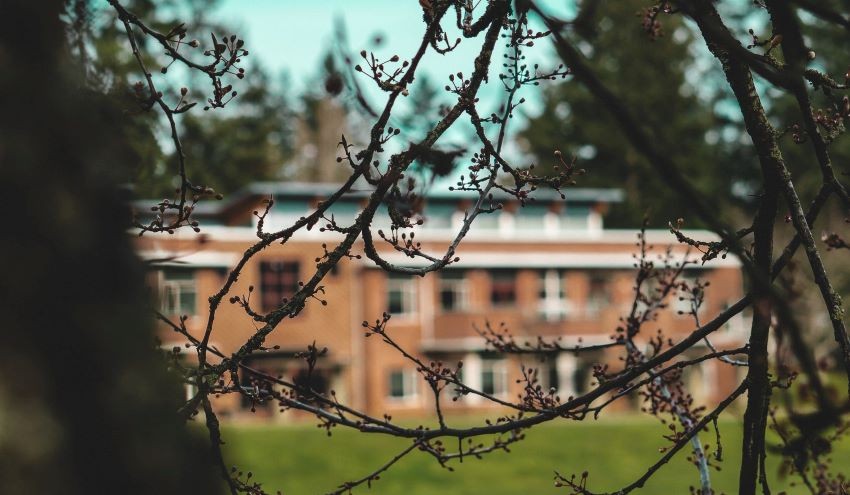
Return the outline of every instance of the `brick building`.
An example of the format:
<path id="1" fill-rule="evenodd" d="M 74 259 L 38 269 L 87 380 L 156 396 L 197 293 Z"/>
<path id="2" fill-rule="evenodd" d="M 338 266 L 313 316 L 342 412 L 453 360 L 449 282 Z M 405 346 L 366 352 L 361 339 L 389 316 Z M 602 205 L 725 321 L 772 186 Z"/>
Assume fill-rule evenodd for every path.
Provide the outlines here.
<path id="1" fill-rule="evenodd" d="M 620 349 L 578 354 L 563 352 L 541 363 L 532 357 L 501 356 L 488 349 L 474 327 L 504 322 L 518 340 L 560 337 L 563 345 L 607 343 L 632 301 L 636 231 L 604 229 L 602 220 L 608 204 L 622 200 L 618 190 L 570 189 L 565 202 L 556 195 L 539 194 L 536 202 L 521 209 L 508 202 L 502 211 L 479 217 L 457 253 L 461 261 L 440 272 L 421 277 L 391 276 L 366 259 L 342 261 L 324 280 L 328 304 L 323 306 L 313 299 L 299 316 L 283 321 L 265 342 L 281 350 L 256 354 L 251 366 L 308 383 L 318 390 L 335 390 L 338 399 L 372 414 L 423 415 L 432 410 L 433 396 L 412 365 L 378 338 L 365 338 L 361 321 L 378 319 L 385 310 L 393 315 L 388 329 L 402 346 L 425 359 L 454 363 L 462 359 L 464 381 L 470 386 L 507 399 L 516 399 L 521 360 L 540 369 L 542 385 L 556 388 L 563 398 L 591 387 L 593 363 L 614 362 Z M 266 221 L 266 232 L 291 224 L 337 188 L 334 184 L 273 184 L 257 183 L 226 201 L 197 209 L 203 233 L 181 230 L 172 235 L 146 235 L 137 242 L 142 258 L 159 260 L 149 276 L 165 314 L 187 314 L 189 330 L 201 335 L 207 316 L 207 298 L 218 290 L 245 249 L 257 240 L 254 212 L 265 198 L 274 197 L 275 205 Z M 245 269 L 230 295 L 244 295 L 252 285 L 251 301 L 256 310 L 265 311 L 296 290 L 298 282 L 311 276 L 324 241 L 331 247 L 338 234 L 323 233 L 316 227 L 259 253 Z M 415 234 L 426 252 L 441 253 L 456 231 L 472 198 L 456 193 L 430 193 L 424 207 L 425 224 Z M 710 281 L 703 310 L 706 320 L 742 296 L 742 281 L 738 263 L 730 258 L 694 266 L 685 276 Z M 691 370 L 685 379 L 697 400 L 715 401 L 734 387 L 737 370 L 711 360 Z M 211 343 L 226 354 L 235 351 L 255 330 L 254 322 L 239 308 L 225 303 L 219 310 Z M 671 297 L 670 306 L 646 332 L 662 328 L 673 339 L 693 330 L 692 319 L 676 314 L 678 300 Z M 352 221 L 369 192 L 364 190 L 346 195 L 331 211 L 339 225 Z M 718 347 L 740 346 L 745 340 L 744 323 L 739 316 L 711 337 Z M 308 379 L 302 360 L 293 357 L 313 342 L 330 350 Z M 458 401 L 444 400 L 447 408 L 466 411 L 494 407 L 470 395 Z M 674 241 L 668 231 L 647 231 L 648 241 L 660 250 Z M 239 415 L 245 409 L 233 396 L 217 404 L 224 414 Z M 384 258 L 399 264 L 415 262 L 385 245 Z M 166 346 L 176 345 L 179 336 L 162 328 L 161 337 Z M 372 222 L 375 229 L 390 225 L 385 213 Z M 710 240 L 711 233 L 689 232 L 695 239 Z M 683 258 L 686 248 L 677 245 L 673 250 Z"/>

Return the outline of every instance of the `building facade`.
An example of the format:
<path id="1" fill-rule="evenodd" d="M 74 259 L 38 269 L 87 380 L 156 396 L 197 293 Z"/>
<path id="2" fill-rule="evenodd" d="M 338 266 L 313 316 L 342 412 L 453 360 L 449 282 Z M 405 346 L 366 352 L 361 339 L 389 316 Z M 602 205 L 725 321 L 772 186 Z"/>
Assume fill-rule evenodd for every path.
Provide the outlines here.
<path id="1" fill-rule="evenodd" d="M 621 200 L 616 190 L 570 189 L 565 202 L 555 195 L 538 197 L 537 201 L 522 208 L 508 201 L 500 212 L 480 216 L 456 253 L 460 261 L 439 272 L 418 278 L 387 273 L 367 259 L 344 259 L 323 281 L 327 306 L 312 298 L 298 317 L 284 320 L 265 342 L 267 347 L 280 346 L 274 351 L 255 353 L 251 366 L 324 391 L 333 390 L 340 401 L 375 415 L 425 415 L 433 410 L 433 394 L 410 361 L 376 337 L 366 338 L 361 322 L 378 320 L 385 311 L 392 315 L 387 330 L 402 347 L 427 362 L 463 363 L 463 381 L 469 386 L 505 400 L 517 400 L 522 366 L 535 367 L 542 386 L 554 388 L 562 398 L 586 392 L 593 384 L 592 365 L 606 363 L 616 366 L 620 348 L 577 354 L 569 352 L 551 353 L 542 361 L 535 355 L 503 355 L 493 351 L 475 329 L 506 327 L 518 342 L 557 339 L 562 347 L 608 343 L 633 302 L 637 230 L 605 230 L 602 218 L 609 204 Z M 188 330 L 201 336 L 208 314 L 207 298 L 218 290 L 245 250 L 257 241 L 255 212 L 265 198 L 274 197 L 275 205 L 265 221 L 267 232 L 290 225 L 337 189 L 331 184 L 259 184 L 253 185 L 229 201 L 197 210 L 203 232 L 179 231 L 172 235 L 144 235 L 137 243 L 142 258 L 157 260 L 148 276 L 163 312 L 170 316 L 187 315 Z M 311 277 L 325 242 L 330 248 L 339 237 L 316 226 L 257 254 L 244 270 L 228 297 L 246 295 L 256 311 L 267 311 L 297 290 L 299 282 Z M 426 221 L 415 234 L 424 251 L 441 256 L 461 223 L 472 199 L 460 193 L 431 193 L 421 211 Z M 730 258 L 690 266 L 683 276 L 710 282 L 700 314 L 706 321 L 742 296 L 740 266 Z M 724 396 L 736 385 L 737 369 L 712 360 L 693 368 L 684 379 L 696 400 L 712 402 Z M 241 308 L 222 303 L 210 343 L 227 355 L 240 347 L 257 328 Z M 659 329 L 675 341 L 694 330 L 694 322 L 677 297 L 670 297 L 669 308 L 643 329 L 648 339 Z M 365 190 L 344 196 L 331 211 L 340 226 L 353 221 L 369 192 Z M 745 324 L 739 316 L 713 335 L 713 343 L 720 348 L 739 346 L 746 341 Z M 454 401 L 446 390 L 445 410 L 482 412 L 498 406 L 471 395 Z M 295 356 L 313 343 L 328 350 L 308 376 L 304 360 Z M 242 417 L 251 406 L 233 397 L 222 398 L 217 406 L 225 416 Z M 647 241 L 654 246 L 653 257 L 676 241 L 668 231 L 647 231 Z M 416 262 L 376 240 L 386 260 L 403 265 Z M 179 335 L 163 327 L 159 337 L 168 348 L 182 343 Z M 255 405 L 256 416 L 298 417 L 294 414 L 276 415 L 274 405 Z M 699 253 L 688 253 L 685 246 L 672 246 L 675 259 L 697 259 Z M 385 212 L 376 216 L 372 229 L 387 228 L 391 222 Z M 709 232 L 688 232 L 694 239 L 711 240 Z M 635 402 L 624 401 L 621 408 L 637 407 Z M 362 253 L 362 246 L 356 245 L 352 253 Z"/>

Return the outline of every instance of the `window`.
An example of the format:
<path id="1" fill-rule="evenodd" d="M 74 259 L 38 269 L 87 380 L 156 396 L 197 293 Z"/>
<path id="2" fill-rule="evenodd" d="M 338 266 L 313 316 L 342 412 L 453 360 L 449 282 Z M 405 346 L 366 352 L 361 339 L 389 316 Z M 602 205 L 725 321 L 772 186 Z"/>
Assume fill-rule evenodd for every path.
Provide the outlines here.
<path id="1" fill-rule="evenodd" d="M 472 229 L 479 231 L 484 230 L 490 231 L 499 229 L 499 213 L 493 212 L 488 213 L 482 213 L 478 215 L 472 225 Z M 458 222 L 455 226 L 459 227 L 463 219 L 463 212 L 458 212 L 457 216 Z"/>
<path id="2" fill-rule="evenodd" d="M 469 396 L 460 393 L 461 387 L 453 384 L 448 386 L 447 386 L 440 391 L 440 400 L 447 406 L 457 406 L 466 404 L 469 398 Z M 457 380 L 461 383 L 469 385 L 465 380 L 466 374 L 464 370 L 467 369 L 468 360 L 464 358 L 464 367 L 457 370 Z"/>
<path id="3" fill-rule="evenodd" d="M 467 284 L 464 272 L 455 270 L 447 270 L 441 272 L 439 285 L 440 295 L 440 306 L 443 311 L 458 311 L 466 309 L 468 303 Z"/>
<path id="4" fill-rule="evenodd" d="M 443 229 L 454 228 L 454 217 L 457 212 L 457 204 L 451 203 L 441 203 L 434 200 L 428 202 L 425 207 L 425 227 L 432 229 Z"/>
<path id="5" fill-rule="evenodd" d="M 517 230 L 522 230 L 539 232 L 545 228 L 546 217 L 549 212 L 548 206 L 541 204 L 529 204 L 518 209 L 516 219 L 516 226 Z"/>
<path id="6" fill-rule="evenodd" d="M 586 206 L 568 205 L 565 213 L 561 218 L 561 227 L 567 230 L 586 230 L 589 225 L 589 221 L 591 213 L 590 207 Z"/>
<path id="7" fill-rule="evenodd" d="M 160 295 L 162 312 L 167 315 L 192 315 L 196 314 L 196 287 L 194 271 L 187 269 L 166 269 L 161 272 L 161 293 Z"/>
<path id="8" fill-rule="evenodd" d="M 410 369 L 406 370 L 394 370 L 389 373 L 389 380 L 388 397 L 392 399 L 401 400 L 412 400 L 416 398 L 417 394 L 417 373 L 413 370 Z"/>
<path id="9" fill-rule="evenodd" d="M 559 372 L 555 355 L 550 355 L 545 361 L 538 364 L 537 369 L 537 377 L 539 385 L 542 387 L 543 391 L 548 393 L 550 389 L 554 388 L 556 392 L 560 389 L 560 381 Z"/>
<path id="10" fill-rule="evenodd" d="M 572 377 L 573 383 L 573 391 L 578 396 L 585 394 L 590 388 L 590 381 L 592 376 L 590 367 L 581 362 L 575 370 Z"/>
<path id="11" fill-rule="evenodd" d="M 564 279 L 564 272 L 557 270 L 547 270 L 540 273 L 540 286 L 538 304 L 538 311 L 541 317 L 548 321 L 558 321 L 567 316 L 571 309 L 570 303 L 566 298 Z"/>
<path id="12" fill-rule="evenodd" d="M 314 369 L 310 370 L 306 369 L 301 369 L 292 377 L 293 383 L 301 390 L 295 391 L 295 396 L 299 401 L 314 404 L 321 404 L 321 401 L 315 395 L 326 396 L 329 389 L 330 378 L 326 370 Z"/>
<path id="13" fill-rule="evenodd" d="M 415 280 L 410 277 L 397 274 L 390 274 L 387 280 L 387 312 L 393 315 L 400 316 L 410 315 L 416 312 L 416 299 Z"/>
<path id="14" fill-rule="evenodd" d="M 705 283 L 694 270 L 688 270 L 683 273 L 677 281 L 686 285 L 689 289 L 683 290 L 680 285 L 672 296 L 671 311 L 677 316 L 690 317 L 695 301 L 699 304 L 698 313 L 702 313 L 705 306 L 703 287 Z"/>
<path id="15" fill-rule="evenodd" d="M 484 358 L 481 363 L 481 392 L 494 396 L 501 396 L 507 394 L 507 370 L 504 359 L 500 359 Z"/>
<path id="16" fill-rule="evenodd" d="M 587 317 L 593 317 L 598 316 L 600 312 L 610 304 L 609 279 L 609 275 L 605 273 L 595 273 L 590 276 L 589 286 L 589 290 L 586 308 Z"/>
<path id="17" fill-rule="evenodd" d="M 498 227 L 500 232 L 504 234 L 510 234 L 514 232 L 516 224 L 516 221 L 514 213 L 503 210 L 502 209 L 498 216 Z"/>
<path id="18" fill-rule="evenodd" d="M 543 216 L 543 229 L 546 234 L 555 234 L 560 228 L 560 218 L 558 214 L 552 211 L 547 211 Z"/>
<path id="19" fill-rule="evenodd" d="M 249 409 L 253 412 L 259 411 L 265 414 L 271 413 L 271 407 L 274 390 L 272 383 L 246 372 L 241 372 L 239 379 L 241 388 L 244 393 L 240 394 L 241 400 L 241 407 L 244 409 Z M 265 372 L 267 370 L 260 370 Z"/>
<path id="20" fill-rule="evenodd" d="M 521 362 L 530 378 L 532 369 L 536 380 L 536 385 L 539 386 L 542 392 L 548 394 L 553 387 L 557 393 L 560 389 L 560 379 L 558 365 L 558 354 L 547 354 L 544 356 L 536 356 L 532 359 Z"/>
<path id="21" fill-rule="evenodd" d="M 260 275 L 261 279 L 260 284 L 262 305 L 263 311 L 269 311 L 280 305 L 283 300 L 291 297 L 296 293 L 299 288 L 299 275 L 300 267 L 298 262 L 288 261 L 262 261 L 260 264 Z"/>
<path id="22" fill-rule="evenodd" d="M 514 305 L 516 301 L 516 272 L 513 270 L 497 270 L 491 272 L 491 288 L 490 295 L 491 303 L 495 306 L 507 306 Z"/>
<path id="23" fill-rule="evenodd" d="M 647 301 L 655 302 L 661 295 L 661 287 L 657 277 L 652 277 L 645 280 L 642 284 L 640 291 L 643 296 L 638 302 L 637 307 L 639 311 L 646 311 L 649 307 Z M 630 307 L 630 302 L 627 307 Z"/>

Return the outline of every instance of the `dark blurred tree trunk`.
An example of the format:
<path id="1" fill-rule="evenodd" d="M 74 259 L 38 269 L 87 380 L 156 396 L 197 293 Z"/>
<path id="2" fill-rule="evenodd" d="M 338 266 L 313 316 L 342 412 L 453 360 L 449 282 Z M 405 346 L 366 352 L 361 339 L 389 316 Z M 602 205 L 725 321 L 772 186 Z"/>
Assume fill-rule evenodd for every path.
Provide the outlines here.
<path id="1" fill-rule="evenodd" d="M 181 397 L 179 385 L 167 375 L 155 351 L 141 264 L 133 254 L 127 230 L 127 211 L 115 191 L 120 161 L 111 159 L 118 144 L 109 121 L 99 114 L 97 98 L 90 98 L 69 61 L 60 15 L 65 5 L 59 0 L 5 2 L 0 24 L 0 90 L 4 104 L 0 120 L 0 188 L 5 212 L 0 247 L 3 270 L 0 285 L 3 312 L 0 339 L 0 493 L 88 493 L 216 493 L 219 487 L 202 439 L 195 440 L 174 414 Z"/>

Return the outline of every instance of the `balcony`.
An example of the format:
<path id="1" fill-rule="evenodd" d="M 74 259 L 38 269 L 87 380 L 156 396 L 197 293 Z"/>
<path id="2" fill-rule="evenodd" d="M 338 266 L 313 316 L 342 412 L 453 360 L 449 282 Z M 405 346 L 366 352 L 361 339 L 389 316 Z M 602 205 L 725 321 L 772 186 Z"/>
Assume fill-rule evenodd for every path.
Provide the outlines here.
<path id="1" fill-rule="evenodd" d="M 503 322 L 513 336 L 546 336 L 602 334 L 607 335 L 615 330 L 622 313 L 615 307 L 607 307 L 591 313 L 566 303 L 561 310 L 542 311 L 540 306 L 528 307 L 495 308 L 484 311 L 466 311 L 437 314 L 434 323 L 434 338 L 438 340 L 443 339 L 460 339 L 478 336 L 475 327 L 483 329 L 487 321 L 496 332 Z"/>

